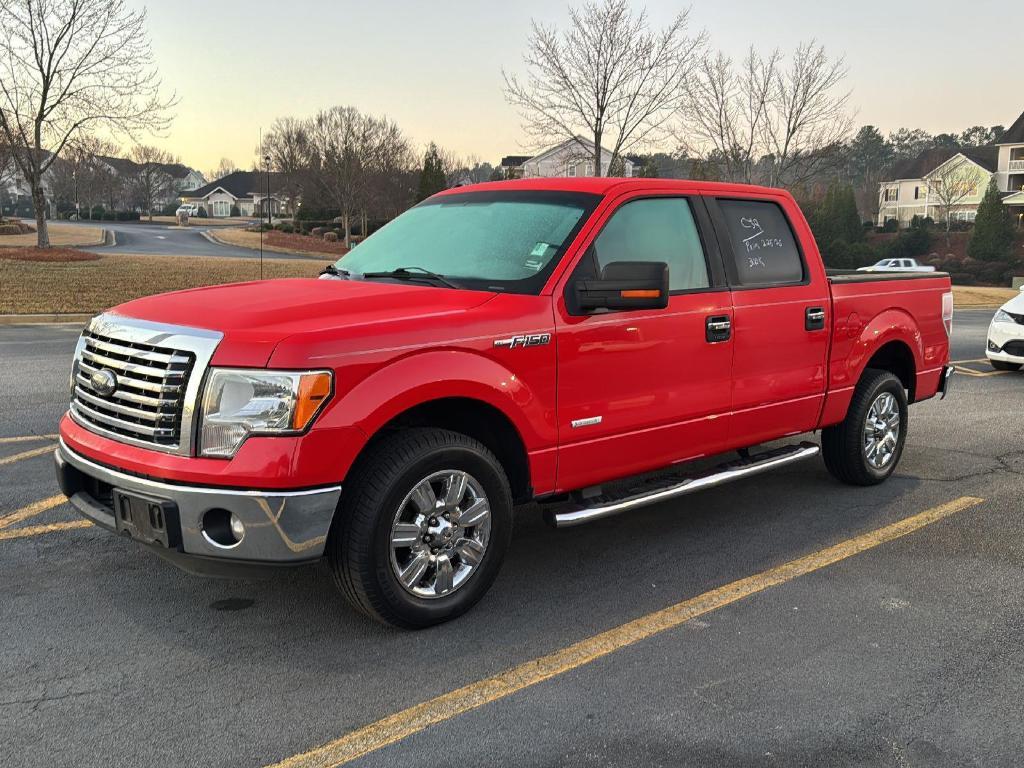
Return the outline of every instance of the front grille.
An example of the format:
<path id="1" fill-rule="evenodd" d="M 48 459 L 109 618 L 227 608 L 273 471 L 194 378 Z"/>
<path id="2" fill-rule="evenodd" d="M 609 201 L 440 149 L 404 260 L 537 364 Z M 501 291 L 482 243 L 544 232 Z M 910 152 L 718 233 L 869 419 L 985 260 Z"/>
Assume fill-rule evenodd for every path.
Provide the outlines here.
<path id="1" fill-rule="evenodd" d="M 1009 342 L 1002 347 L 1002 352 L 1013 356 L 1024 357 L 1024 341 L 1020 340 L 1015 340 Z"/>
<path id="2" fill-rule="evenodd" d="M 195 362 L 195 356 L 189 352 L 107 336 L 86 329 L 79 355 L 75 362 L 72 413 L 82 424 L 136 441 L 168 449 L 177 448 L 180 442 L 187 384 Z M 116 378 L 116 387 L 112 394 L 102 395 L 90 380 L 94 373 L 108 369 Z"/>

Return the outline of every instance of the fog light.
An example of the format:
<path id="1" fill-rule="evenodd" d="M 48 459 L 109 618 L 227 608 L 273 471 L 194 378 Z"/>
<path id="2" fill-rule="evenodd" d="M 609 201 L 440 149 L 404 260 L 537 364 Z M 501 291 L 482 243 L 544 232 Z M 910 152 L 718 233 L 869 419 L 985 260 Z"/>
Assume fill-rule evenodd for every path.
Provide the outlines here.
<path id="1" fill-rule="evenodd" d="M 1000 352 L 1000 347 L 994 343 L 990 338 L 987 343 L 988 350 L 994 352 Z"/>
<path id="2" fill-rule="evenodd" d="M 202 535 L 207 542 L 213 546 L 222 549 L 229 549 L 238 545 L 244 537 L 245 531 L 244 524 L 235 514 L 227 510 L 219 508 L 215 508 L 205 511 L 201 521 L 201 527 Z"/>

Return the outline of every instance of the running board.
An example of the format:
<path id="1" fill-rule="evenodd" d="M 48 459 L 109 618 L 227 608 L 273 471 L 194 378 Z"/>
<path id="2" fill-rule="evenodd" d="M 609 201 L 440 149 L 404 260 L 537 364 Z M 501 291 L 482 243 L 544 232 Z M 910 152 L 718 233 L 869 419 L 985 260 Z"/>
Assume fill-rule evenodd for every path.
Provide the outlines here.
<path id="1" fill-rule="evenodd" d="M 727 483 L 777 468 L 818 455 L 820 451 L 819 445 L 803 442 L 798 445 L 787 446 L 720 465 L 707 474 L 679 481 L 678 475 L 639 493 L 634 492 L 614 498 L 602 496 L 582 500 L 570 508 L 550 514 L 549 520 L 557 527 L 570 527 Z"/>

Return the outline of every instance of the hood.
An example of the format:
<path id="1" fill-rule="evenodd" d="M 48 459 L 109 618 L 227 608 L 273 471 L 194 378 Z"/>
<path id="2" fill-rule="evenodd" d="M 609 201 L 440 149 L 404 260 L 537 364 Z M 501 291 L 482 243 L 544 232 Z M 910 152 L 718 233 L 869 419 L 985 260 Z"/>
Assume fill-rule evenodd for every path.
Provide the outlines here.
<path id="1" fill-rule="evenodd" d="M 1001 308 L 1002 310 L 1013 314 L 1024 315 L 1024 288 L 1022 292 L 1004 304 Z"/>
<path id="2" fill-rule="evenodd" d="M 485 303 L 496 295 L 490 292 L 448 289 L 422 285 L 327 279 L 281 279 L 206 287 L 155 295 L 131 301 L 113 308 L 111 313 L 144 320 L 220 331 L 225 335 L 214 357 L 213 364 L 265 366 L 277 343 L 288 336 L 314 331 L 325 331 L 352 325 L 371 325 L 397 319 L 417 320 L 463 312 Z"/>

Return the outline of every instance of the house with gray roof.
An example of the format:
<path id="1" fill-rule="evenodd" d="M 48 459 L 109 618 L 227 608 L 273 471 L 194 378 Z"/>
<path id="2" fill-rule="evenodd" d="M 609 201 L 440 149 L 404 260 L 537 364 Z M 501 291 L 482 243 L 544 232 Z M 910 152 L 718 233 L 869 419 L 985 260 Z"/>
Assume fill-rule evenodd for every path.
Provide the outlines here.
<path id="1" fill-rule="evenodd" d="M 938 218 L 948 209 L 951 220 L 973 222 L 979 205 L 990 180 L 994 177 L 1004 203 L 1019 226 L 1024 228 L 1024 112 L 1017 119 L 994 145 L 972 148 L 927 150 L 916 157 L 895 167 L 891 179 L 880 183 L 878 225 L 894 219 L 902 227 L 908 226 L 914 216 Z M 936 188 L 953 171 L 968 179 L 968 193 L 953 206 L 944 206 Z"/>

